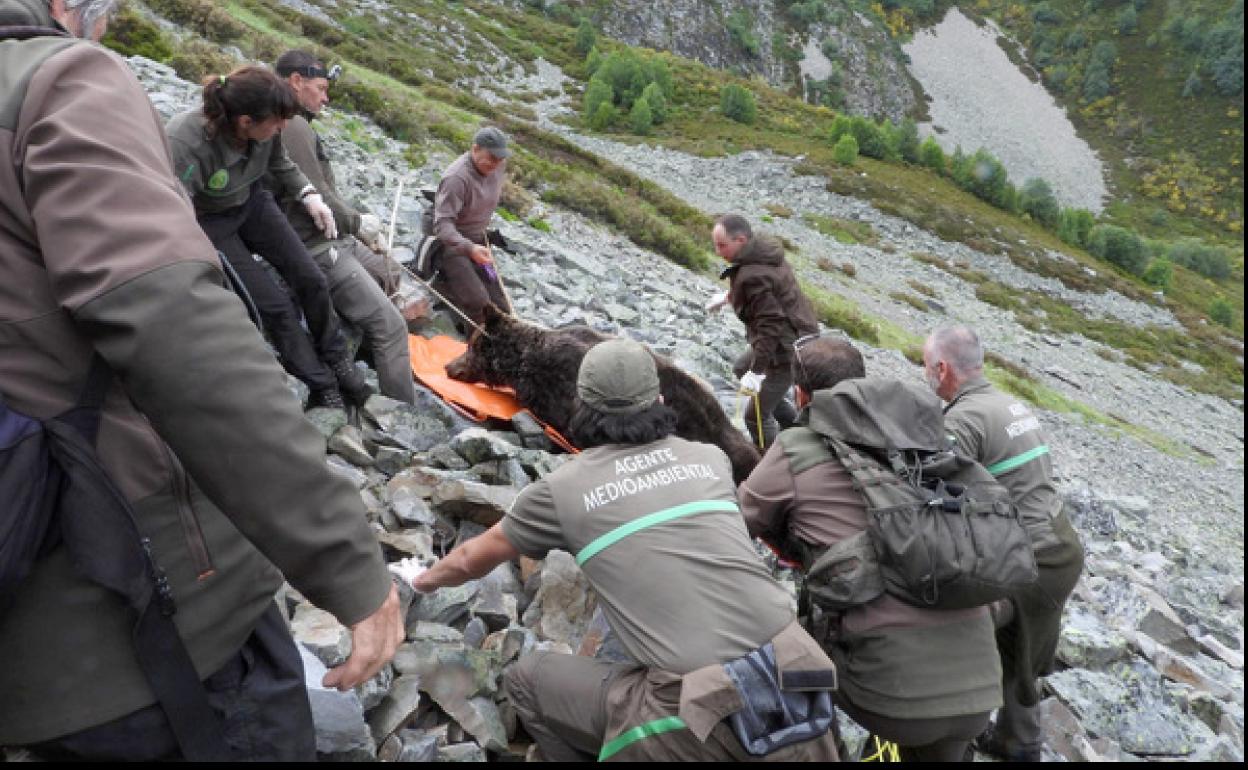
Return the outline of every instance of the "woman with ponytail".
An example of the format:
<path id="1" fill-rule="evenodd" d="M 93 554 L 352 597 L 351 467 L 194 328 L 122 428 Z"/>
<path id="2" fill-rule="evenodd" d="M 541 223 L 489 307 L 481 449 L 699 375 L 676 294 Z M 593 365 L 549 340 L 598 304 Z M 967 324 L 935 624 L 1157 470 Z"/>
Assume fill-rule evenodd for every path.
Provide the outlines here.
<path id="1" fill-rule="evenodd" d="M 297 198 L 329 239 L 337 236 L 332 211 L 284 151 L 279 133 L 298 108 L 291 90 L 278 76 L 260 66 L 244 66 L 227 75 L 211 76 L 203 80 L 202 107 L 175 116 L 166 127 L 171 142 L 175 172 L 191 196 L 199 224 L 240 277 L 255 304 L 285 368 L 310 388 L 309 406 L 344 407 L 343 393 L 360 405 L 372 392 L 350 360 L 324 276 L 261 181 L 268 173 L 279 192 Z M 251 256 L 260 255 L 276 269 L 295 294 L 312 335 L 310 340 L 289 297 Z"/>

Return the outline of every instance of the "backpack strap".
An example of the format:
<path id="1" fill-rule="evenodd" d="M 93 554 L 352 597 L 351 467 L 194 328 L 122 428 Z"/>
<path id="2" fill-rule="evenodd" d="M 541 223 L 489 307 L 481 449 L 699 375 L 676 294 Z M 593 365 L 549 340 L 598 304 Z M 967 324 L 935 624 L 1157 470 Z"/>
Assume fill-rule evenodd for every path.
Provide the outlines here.
<path id="1" fill-rule="evenodd" d="M 12 26 L 0 26 L 0 40 L 12 39 L 23 40 L 39 37 L 71 37 L 67 32 L 59 29 L 47 27 L 11 25 Z"/>
<path id="2" fill-rule="evenodd" d="M 138 616 L 131 635 L 137 660 L 170 725 L 185 758 L 192 761 L 227 761 L 230 757 L 221 720 L 208 701 L 206 691 L 173 620 L 177 608 L 167 576 L 154 559 L 150 541 L 139 532 L 130 505 L 100 463 L 94 447 L 99 425 L 102 405 L 113 380 L 113 371 L 98 352 L 92 360 L 85 385 L 75 408 L 43 425 L 52 438 L 50 449 L 65 478 L 60 507 L 62 537 L 76 573 L 121 596 Z"/>

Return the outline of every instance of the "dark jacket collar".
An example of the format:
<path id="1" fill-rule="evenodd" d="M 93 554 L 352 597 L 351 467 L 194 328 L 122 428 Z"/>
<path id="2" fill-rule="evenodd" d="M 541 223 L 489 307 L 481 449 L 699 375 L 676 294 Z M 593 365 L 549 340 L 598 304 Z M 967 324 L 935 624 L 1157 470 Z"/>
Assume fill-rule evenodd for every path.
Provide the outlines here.
<path id="1" fill-rule="evenodd" d="M 952 408 L 963 396 L 969 393 L 991 388 L 991 385 L 982 374 L 969 378 L 958 390 L 954 396 L 944 408 L 945 413 Z"/>
<path id="2" fill-rule="evenodd" d="M 784 250 L 783 245 L 777 238 L 767 235 L 756 235 L 746 242 L 742 248 L 733 259 L 733 265 L 762 264 L 760 265 L 780 265 L 784 260 Z"/>

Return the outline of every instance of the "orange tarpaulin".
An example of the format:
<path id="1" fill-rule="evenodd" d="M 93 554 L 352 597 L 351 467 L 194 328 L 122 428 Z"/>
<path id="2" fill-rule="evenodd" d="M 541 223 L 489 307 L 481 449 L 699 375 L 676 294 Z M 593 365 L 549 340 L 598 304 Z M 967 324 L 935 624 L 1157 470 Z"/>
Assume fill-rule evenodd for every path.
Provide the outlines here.
<path id="1" fill-rule="evenodd" d="M 480 422 L 490 418 L 510 420 L 518 413 L 525 410 L 511 389 L 496 389 L 480 383 L 467 383 L 452 379 L 446 374 L 446 365 L 466 351 L 466 344 L 447 336 L 424 337 L 419 335 L 409 335 L 409 348 L 412 371 L 418 380 L 458 411 L 474 421 Z M 577 451 L 572 445 L 550 426 L 538 420 L 551 440 L 568 451 Z"/>

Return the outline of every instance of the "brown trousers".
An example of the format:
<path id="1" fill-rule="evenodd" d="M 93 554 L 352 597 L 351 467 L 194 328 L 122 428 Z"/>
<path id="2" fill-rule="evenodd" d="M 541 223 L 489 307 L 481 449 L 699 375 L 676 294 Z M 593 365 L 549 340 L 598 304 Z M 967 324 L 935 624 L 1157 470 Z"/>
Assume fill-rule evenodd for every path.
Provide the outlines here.
<path id="1" fill-rule="evenodd" d="M 501 277 L 496 273 L 492 279 L 485 269 L 472 261 L 468 256 L 453 253 L 442 246 L 435 262 L 436 276 L 432 283 L 433 287 L 475 323 L 482 324 L 484 319 L 484 307 L 491 302 L 504 312 L 511 313 L 511 308 L 501 286 Z M 453 312 L 457 326 L 462 323 L 462 318 Z M 462 330 L 467 333 L 473 330 L 469 328 Z"/>

